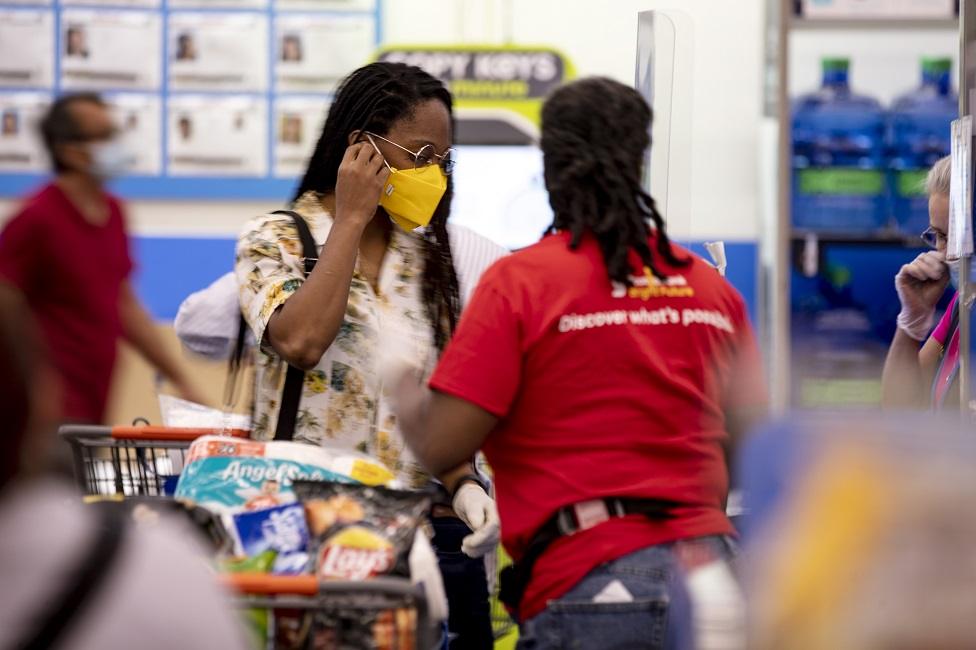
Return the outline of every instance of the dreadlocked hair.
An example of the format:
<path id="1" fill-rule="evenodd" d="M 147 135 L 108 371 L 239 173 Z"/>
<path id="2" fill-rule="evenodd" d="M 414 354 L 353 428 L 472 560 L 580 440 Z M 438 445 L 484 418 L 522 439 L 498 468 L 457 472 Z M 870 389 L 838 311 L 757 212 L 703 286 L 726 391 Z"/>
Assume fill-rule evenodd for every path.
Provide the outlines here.
<path id="1" fill-rule="evenodd" d="M 544 176 L 555 219 L 547 231 L 567 230 L 571 235 L 570 248 L 577 249 L 586 233 L 591 233 L 599 243 L 610 279 L 630 286 L 632 269 L 629 251 L 635 251 L 644 265 L 659 279 L 665 278 L 655 261 L 656 255 L 672 266 L 686 266 L 690 260 L 675 255 L 665 229 L 663 219 L 650 195 L 642 189 L 641 176 L 644 154 L 650 144 L 651 109 L 635 89 L 606 78 L 588 78 L 561 87 L 547 100 L 542 110 L 541 146 L 544 156 Z M 648 241 L 651 231 L 650 221 L 657 233 L 655 252 L 651 251 Z"/>
<path id="2" fill-rule="evenodd" d="M 376 62 L 357 69 L 341 82 L 330 108 L 323 130 L 295 196 L 296 200 L 308 191 L 324 194 L 335 192 L 339 167 L 348 144 L 348 135 L 358 129 L 385 136 L 397 120 L 408 117 L 418 104 L 431 100 L 441 101 L 452 116 L 453 132 L 453 102 L 451 94 L 440 81 L 417 67 L 400 63 Z M 441 352 L 457 327 L 460 309 L 460 294 L 447 229 L 453 186 L 449 175 L 447 189 L 423 234 L 423 258 L 422 295 L 431 324 L 436 348 Z"/>

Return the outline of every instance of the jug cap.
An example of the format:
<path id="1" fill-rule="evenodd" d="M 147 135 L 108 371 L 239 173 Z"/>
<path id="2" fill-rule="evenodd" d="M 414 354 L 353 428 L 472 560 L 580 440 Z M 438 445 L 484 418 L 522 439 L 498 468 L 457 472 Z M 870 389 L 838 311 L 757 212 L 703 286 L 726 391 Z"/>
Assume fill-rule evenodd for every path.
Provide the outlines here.
<path id="1" fill-rule="evenodd" d="M 824 57 L 821 61 L 823 71 L 846 71 L 849 69 L 850 59 L 846 57 Z"/>
<path id="2" fill-rule="evenodd" d="M 939 74 L 951 71 L 952 63 L 952 59 L 949 57 L 922 57 L 921 62 L 923 71 L 932 74 Z"/>

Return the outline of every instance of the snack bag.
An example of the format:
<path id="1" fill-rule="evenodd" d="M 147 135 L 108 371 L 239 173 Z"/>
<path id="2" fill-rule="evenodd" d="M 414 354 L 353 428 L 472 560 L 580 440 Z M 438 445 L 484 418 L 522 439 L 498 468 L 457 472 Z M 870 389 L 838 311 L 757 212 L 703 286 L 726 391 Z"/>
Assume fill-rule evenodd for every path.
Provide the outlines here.
<path id="1" fill-rule="evenodd" d="M 385 466 L 363 454 L 319 447 L 302 443 L 277 441 L 262 442 L 229 437 L 205 436 L 198 439 L 190 446 L 186 464 L 176 489 L 175 497 L 207 508 L 218 513 L 230 514 L 265 509 L 293 502 L 292 483 L 295 479 L 323 480 L 382 485 L 394 483 L 396 477 Z"/>
<path id="2" fill-rule="evenodd" d="M 294 494 L 304 506 L 310 535 L 310 565 L 320 580 L 357 581 L 379 576 L 408 576 L 411 545 L 430 505 L 430 497 L 425 493 L 335 482 L 319 482 L 299 480 L 293 483 Z M 310 642 L 313 650 L 394 650 L 408 650 L 415 647 L 416 611 L 402 601 L 390 603 L 389 609 L 351 606 L 348 602 L 332 598 L 330 605 L 313 611 Z M 365 602 L 375 605 L 374 596 L 366 596 Z"/>
<path id="3" fill-rule="evenodd" d="M 308 568 L 309 560 L 307 549 L 309 537 L 303 507 L 294 503 L 257 511 L 238 514 L 233 516 L 234 528 L 244 555 L 252 558 L 270 550 L 276 553 L 270 573 L 277 575 L 297 575 L 305 572 Z"/>
<path id="4" fill-rule="evenodd" d="M 325 580 L 363 580 L 382 575 L 409 576 L 408 557 L 415 533 L 430 506 L 430 497 L 426 493 L 333 482 L 296 481 L 293 486 L 295 494 L 304 506 L 312 543 L 312 560 L 316 577 Z"/>

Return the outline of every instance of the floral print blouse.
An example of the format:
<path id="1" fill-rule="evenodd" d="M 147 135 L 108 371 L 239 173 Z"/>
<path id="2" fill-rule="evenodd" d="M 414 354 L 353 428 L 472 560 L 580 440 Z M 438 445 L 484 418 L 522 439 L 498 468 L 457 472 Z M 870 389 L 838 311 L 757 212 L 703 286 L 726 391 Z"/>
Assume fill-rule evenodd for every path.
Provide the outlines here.
<path id="1" fill-rule="evenodd" d="M 379 275 L 376 291 L 360 272 L 358 261 L 352 278 L 345 319 L 335 340 L 314 369 L 306 373 L 294 437 L 298 441 L 367 453 L 387 465 L 407 486 L 420 487 L 429 478 L 405 446 L 383 388 L 378 356 L 384 338 L 410 343 L 397 353 L 410 357 L 418 366 L 430 369 L 435 357 L 429 321 L 421 298 L 422 240 L 395 227 Z M 262 341 L 257 353 L 252 437 L 269 441 L 274 435 L 287 365 L 263 338 L 270 316 L 303 284 L 302 246 L 290 215 L 268 214 L 248 222 L 237 244 L 235 269 L 243 314 L 257 341 Z M 333 222 L 315 193 L 305 193 L 292 208 L 306 219 L 320 252 Z"/>

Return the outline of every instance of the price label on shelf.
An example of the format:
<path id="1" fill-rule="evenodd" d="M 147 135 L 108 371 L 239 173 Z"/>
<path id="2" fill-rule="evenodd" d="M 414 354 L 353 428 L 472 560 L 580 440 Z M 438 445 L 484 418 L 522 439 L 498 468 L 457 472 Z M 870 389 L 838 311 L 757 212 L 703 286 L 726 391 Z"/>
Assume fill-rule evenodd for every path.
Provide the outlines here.
<path id="1" fill-rule="evenodd" d="M 807 18 L 842 19 L 871 19 L 882 18 L 889 19 L 950 18 L 955 15 L 955 4 L 953 0 L 802 0 L 802 17 Z"/>
<path id="2" fill-rule="evenodd" d="M 973 255 L 973 212 L 972 208 L 973 184 L 973 170 L 972 147 L 973 132 L 971 115 L 953 121 L 951 132 L 951 167 L 949 224 L 946 257 L 949 261 Z"/>

